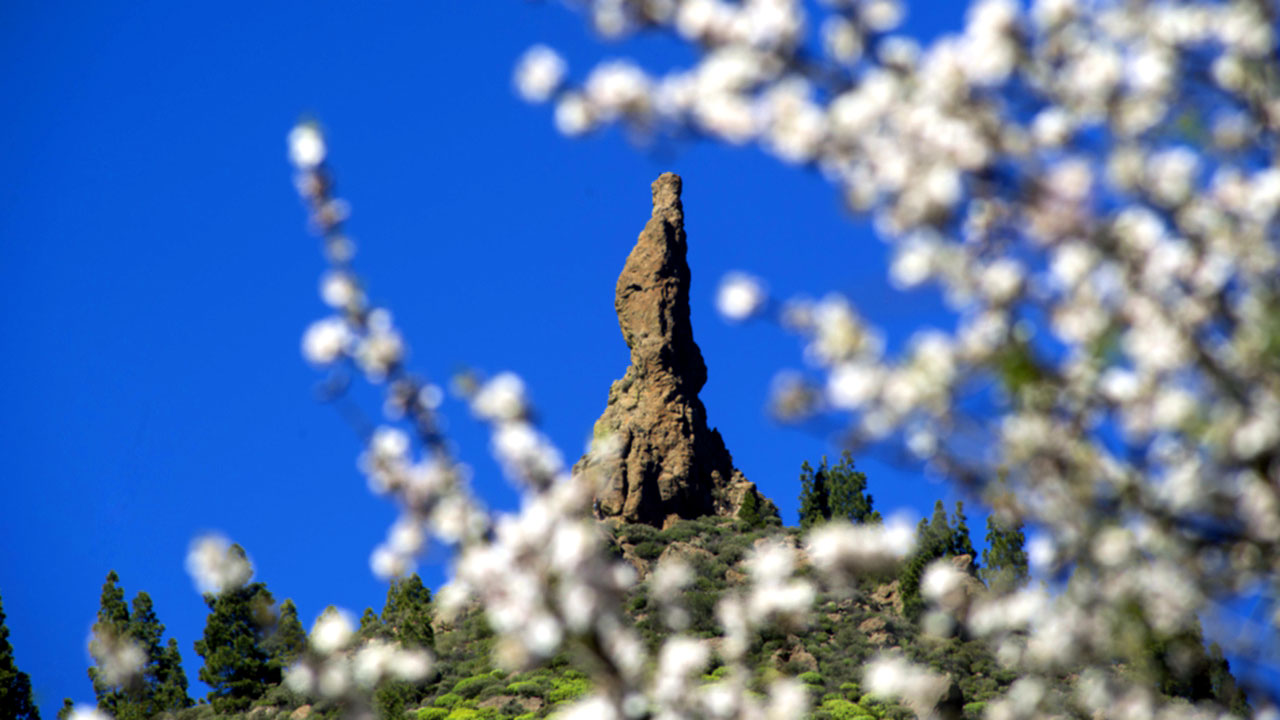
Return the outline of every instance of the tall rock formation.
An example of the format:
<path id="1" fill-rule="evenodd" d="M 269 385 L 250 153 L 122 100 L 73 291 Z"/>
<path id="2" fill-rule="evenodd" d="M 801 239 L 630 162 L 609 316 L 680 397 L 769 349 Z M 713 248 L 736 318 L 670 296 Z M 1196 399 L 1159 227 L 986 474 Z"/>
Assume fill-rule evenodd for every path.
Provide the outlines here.
<path id="1" fill-rule="evenodd" d="M 652 184 L 653 212 L 617 280 L 615 306 L 623 336 L 630 350 L 631 363 L 624 377 L 612 384 L 606 409 L 594 427 L 594 437 L 615 443 L 614 452 L 582 457 L 575 470 L 588 472 L 601 480 L 597 496 L 597 513 L 603 517 L 618 517 L 627 522 L 661 526 L 676 518 L 737 514 L 747 492 L 756 495 L 761 516 L 776 515 L 776 510 L 735 467 L 719 433 L 707 426 L 705 409 L 697 395 L 707 380 L 707 369 L 692 333 L 689 299 L 690 271 L 686 261 L 687 244 L 683 223 L 680 176 L 666 172 Z"/>

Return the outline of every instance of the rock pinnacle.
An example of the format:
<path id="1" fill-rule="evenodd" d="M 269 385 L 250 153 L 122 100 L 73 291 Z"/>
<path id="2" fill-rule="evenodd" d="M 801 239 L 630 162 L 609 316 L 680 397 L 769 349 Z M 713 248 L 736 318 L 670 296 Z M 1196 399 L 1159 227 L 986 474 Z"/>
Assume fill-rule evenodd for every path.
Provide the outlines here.
<path id="1" fill-rule="evenodd" d="M 673 173 L 664 173 L 652 185 L 653 213 L 629 255 L 617 282 L 615 304 L 622 334 L 630 350 L 630 365 L 623 378 L 613 383 L 605 411 L 594 426 L 594 438 L 609 441 L 615 452 L 583 456 L 575 469 L 589 472 L 601 480 L 596 498 L 597 513 L 603 517 L 618 517 L 627 522 L 661 526 L 677 518 L 735 514 L 747 493 L 757 494 L 762 516 L 777 511 L 735 467 L 719 433 L 707 425 L 705 408 L 697 395 L 707 380 L 707 369 L 692 332 L 689 301 L 690 279 L 681 199 L 682 179 Z"/>

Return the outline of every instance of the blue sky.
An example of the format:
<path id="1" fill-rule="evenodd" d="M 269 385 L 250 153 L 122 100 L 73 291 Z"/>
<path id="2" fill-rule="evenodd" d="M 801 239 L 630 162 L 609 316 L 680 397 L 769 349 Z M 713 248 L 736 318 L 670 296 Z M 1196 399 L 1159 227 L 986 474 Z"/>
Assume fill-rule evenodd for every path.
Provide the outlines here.
<path id="1" fill-rule="evenodd" d="M 92 702 L 85 642 L 106 573 L 115 568 L 129 597 L 145 589 L 182 651 L 193 697 L 203 696 L 193 647 L 207 611 L 182 568 L 188 541 L 201 531 L 218 530 L 244 545 L 276 598 L 294 597 L 307 624 L 329 603 L 359 611 L 381 605 L 386 589 L 368 570 L 368 555 L 395 516 L 394 507 L 369 494 L 355 466 L 359 439 L 337 413 L 313 399 L 319 375 L 299 357 L 300 333 L 325 311 L 315 292 L 323 264 L 291 185 L 283 138 L 301 113 L 314 114 L 327 128 L 341 192 L 352 204 L 358 266 L 374 301 L 392 309 L 412 349 L 412 366 L 437 380 L 464 366 L 523 375 L 550 435 L 570 459 L 577 456 L 628 358 L 611 305 L 616 276 L 649 211 L 649 183 L 665 169 L 684 175 L 695 334 L 710 369 L 703 400 L 740 468 L 795 521 L 799 463 L 838 452 L 822 434 L 778 427 L 763 412 L 769 381 L 778 369 L 801 366 L 798 341 L 768 324 L 727 327 L 711 308 L 717 280 L 732 268 L 761 274 L 778 295 L 842 291 L 898 341 L 920 324 L 943 320 L 928 293 L 900 296 L 884 280 L 884 247 L 865 226 L 843 214 L 834 190 L 810 172 L 789 168 L 755 150 L 698 144 L 637 151 L 617 130 L 572 142 L 555 134 L 548 108 L 524 106 L 510 90 L 512 64 L 528 45 L 543 41 L 564 51 L 577 78 L 599 59 L 635 53 L 659 67 L 689 60 L 688 50 L 658 37 L 607 47 L 590 38 L 580 18 L 554 3 L 478 2 L 69 3 L 59 6 L 18 0 L 0 8 L 0 246 L 0 377 L 6 378 L 0 429 L 0 590 L 19 666 L 30 674 L 43 712 L 51 718 L 64 697 Z M 478 488 L 496 508 L 515 502 L 487 451 L 487 436 L 453 400 L 444 407 L 461 456 L 476 468 Z M 878 507 L 927 509 L 946 488 L 862 457 Z M 927 35 L 958 22 L 960 9 L 940 2 L 913 10 L 913 28 Z M 444 578 L 448 557 L 437 548 L 424 559 L 422 575 L 433 588 Z M 983 523 L 976 507 L 969 520 L 978 543 Z"/>

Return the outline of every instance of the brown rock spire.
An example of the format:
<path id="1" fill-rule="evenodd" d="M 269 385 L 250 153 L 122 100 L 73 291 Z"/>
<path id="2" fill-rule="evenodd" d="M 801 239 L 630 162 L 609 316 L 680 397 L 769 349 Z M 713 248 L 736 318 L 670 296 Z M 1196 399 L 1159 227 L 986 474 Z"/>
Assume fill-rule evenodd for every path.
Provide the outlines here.
<path id="1" fill-rule="evenodd" d="M 762 515 L 777 513 L 770 502 L 759 496 L 754 487 L 735 467 L 719 433 L 707 426 L 705 409 L 697 395 L 707 380 L 707 369 L 692 333 L 689 299 L 690 271 L 686 261 L 687 244 L 683 223 L 680 176 L 666 172 L 652 184 L 653 212 L 617 280 L 615 306 L 623 336 L 630 349 L 631 364 L 623 378 L 612 384 L 606 409 L 595 425 L 594 436 L 615 443 L 616 452 L 582 458 L 575 469 L 590 472 L 602 481 L 596 497 L 598 515 L 661 526 L 671 518 L 735 514 L 747 492 L 756 493 Z"/>

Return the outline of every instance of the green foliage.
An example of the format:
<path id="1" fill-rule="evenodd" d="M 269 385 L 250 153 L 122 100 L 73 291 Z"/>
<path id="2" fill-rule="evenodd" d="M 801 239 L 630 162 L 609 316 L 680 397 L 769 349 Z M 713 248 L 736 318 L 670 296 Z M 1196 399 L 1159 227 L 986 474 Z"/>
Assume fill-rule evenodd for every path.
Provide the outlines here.
<path id="1" fill-rule="evenodd" d="M 834 519 L 846 519 L 854 523 L 880 522 L 881 515 L 873 509 L 873 496 L 866 493 L 867 481 L 865 474 L 856 470 L 854 461 L 850 452 L 845 450 L 837 464 L 828 468 L 825 455 L 816 471 L 805 461 L 801 467 L 800 526 L 804 530 L 816 524 Z"/>
<path id="2" fill-rule="evenodd" d="M 802 488 L 800 497 L 799 520 L 800 527 L 806 530 L 816 524 L 820 524 L 831 517 L 831 513 L 829 505 L 829 489 L 827 485 L 827 474 L 825 470 L 826 460 L 824 456 L 822 466 L 816 474 L 807 461 L 802 462 L 800 479 Z"/>
<path id="3" fill-rule="evenodd" d="M 69 698 L 64 698 L 63 703 L 56 715 L 58 720 L 68 720 L 74 712 L 75 707 L 73 701 Z"/>
<path id="4" fill-rule="evenodd" d="M 91 630 L 96 642 L 114 642 L 118 639 L 128 638 L 130 628 L 128 607 L 125 601 L 124 590 L 118 585 L 119 577 L 112 569 L 108 574 L 101 591 L 99 608 L 96 621 Z M 128 714 L 128 700 L 123 689 L 107 682 L 105 675 L 98 667 L 89 667 L 88 674 L 91 680 L 99 708 L 118 718 Z"/>
<path id="5" fill-rule="evenodd" d="M 485 689 L 501 682 L 490 675 L 483 675 L 465 678 L 457 682 L 454 686 L 452 692 L 464 699 L 474 699 Z"/>
<path id="6" fill-rule="evenodd" d="M 366 607 L 360 619 L 359 627 L 357 635 L 362 641 L 376 637 L 382 637 L 384 632 L 379 615 L 370 607 Z"/>
<path id="7" fill-rule="evenodd" d="M 195 650 L 205 661 L 198 678 L 211 688 L 207 696 L 215 711 L 221 714 L 244 711 L 272 685 L 281 681 L 281 665 L 269 650 L 267 642 L 275 629 L 278 620 L 273 605 L 273 598 L 264 584 L 258 582 L 204 596 L 210 611 L 202 639 L 195 642 Z M 244 553 L 237 545 L 232 549 Z"/>
<path id="8" fill-rule="evenodd" d="M 280 605 L 278 618 L 274 630 L 265 642 L 265 646 L 274 661 L 283 668 L 292 664 L 307 646 L 307 634 L 299 619 L 296 606 L 291 599 L 285 599 Z"/>
<path id="9" fill-rule="evenodd" d="M 820 673 L 813 671 L 806 671 L 797 676 L 797 678 L 802 684 L 821 686 L 824 684 L 822 676 Z"/>
<path id="10" fill-rule="evenodd" d="M 591 688 L 589 680 L 580 673 L 571 671 L 562 676 L 552 679 L 552 687 L 548 695 L 549 702 L 555 704 L 575 700 L 587 694 Z"/>
<path id="11" fill-rule="evenodd" d="M 676 542 L 689 542 L 711 528 L 707 525 L 697 520 L 680 520 L 667 529 L 660 531 L 656 539 L 665 544 Z"/>
<path id="12" fill-rule="evenodd" d="M 94 628 L 95 642 L 109 646 L 118 643 L 133 643 L 144 653 L 147 660 L 139 676 L 125 687 L 109 684 L 101 669 L 94 667 L 89 668 L 89 676 L 93 684 L 99 708 L 108 712 L 118 720 L 142 720 L 164 712 L 172 712 L 191 706 L 192 702 L 187 693 L 188 681 L 181 664 L 181 655 L 173 638 L 163 645 L 164 626 L 159 621 L 148 593 L 140 592 L 134 598 L 131 611 L 124 601 L 124 591 L 118 584 L 119 576 L 112 570 L 104 582 L 97 619 Z"/>
<path id="13" fill-rule="evenodd" d="M 658 530 L 649 525 L 641 524 L 628 524 L 620 526 L 619 531 L 619 537 L 623 542 L 634 545 L 649 540 L 657 539 Z"/>
<path id="14" fill-rule="evenodd" d="M 1028 557 L 1024 549 L 1025 537 L 1021 523 L 1009 529 L 995 517 L 994 512 L 987 520 L 988 533 L 986 537 L 989 547 L 983 551 L 983 562 L 982 577 L 992 589 L 1003 592 L 1010 590 L 1022 584 L 1028 576 Z"/>
<path id="15" fill-rule="evenodd" d="M 435 700 L 433 704 L 439 707 L 451 708 L 463 700 L 463 698 L 455 693 L 450 692 L 439 695 Z"/>
<path id="16" fill-rule="evenodd" d="M 1239 687 L 1230 671 L 1229 665 L 1217 643 L 1213 643 L 1209 648 L 1207 656 L 1208 672 L 1208 679 L 1212 698 L 1237 717 L 1245 718 L 1253 716 L 1252 710 L 1244 692 Z"/>
<path id="17" fill-rule="evenodd" d="M 647 540 L 634 547 L 634 551 L 637 556 L 647 560 L 653 560 L 659 557 L 664 549 L 664 545 L 655 540 Z"/>
<path id="18" fill-rule="evenodd" d="M 940 558 L 968 555 L 972 561 L 975 557 L 975 551 L 970 538 L 962 502 L 956 502 L 955 512 L 949 522 L 943 501 L 937 500 L 931 520 L 921 520 L 917 530 L 917 551 L 904 565 L 899 576 L 899 590 L 906 616 L 915 620 L 924 609 L 924 603 L 919 593 L 919 584 L 927 565 Z M 970 570 L 976 571 L 977 563 L 971 561 Z"/>
<path id="19" fill-rule="evenodd" d="M 449 715 L 449 710 L 439 707 L 430 707 L 428 708 L 421 708 L 417 711 L 416 716 L 417 720 L 442 720 Z"/>
<path id="20" fill-rule="evenodd" d="M 13 648 L 8 639 L 9 631 L 6 624 L 2 601 L 0 601 L 0 717 L 16 720 L 39 720 L 39 713 L 33 699 L 29 675 L 18 669 L 15 661 Z"/>
<path id="21" fill-rule="evenodd" d="M 506 686 L 506 692 L 515 695 L 523 697 L 541 697 L 547 694 L 551 687 L 550 683 L 543 678 L 538 678 L 530 680 L 525 680 L 513 682 Z"/>
<path id="22" fill-rule="evenodd" d="M 963 717 L 967 720 L 981 720 L 984 715 L 987 703 L 985 702 L 972 702 L 963 705 Z"/>
<path id="23" fill-rule="evenodd" d="M 384 720 L 403 720 L 407 708 L 420 698 L 420 691 L 415 685 L 401 681 L 385 681 L 379 685 L 374 693 L 373 704 L 378 716 Z"/>
<path id="24" fill-rule="evenodd" d="M 745 529 L 756 529 L 764 526 L 764 519 L 760 511 L 761 502 L 757 492 L 753 489 L 749 489 L 744 495 L 743 499 L 737 514 L 737 518 Z"/>
<path id="25" fill-rule="evenodd" d="M 391 583 L 381 615 L 382 624 L 392 637 L 407 647 L 419 647 L 429 649 L 434 647 L 434 635 L 431 623 L 431 593 L 423 584 L 417 573 L 407 577 L 395 579 Z"/>
<path id="26" fill-rule="evenodd" d="M 815 710 L 815 720 L 861 720 L 865 718 L 869 720 L 876 719 L 867 709 L 849 700 L 836 697 L 827 697 Z"/>

